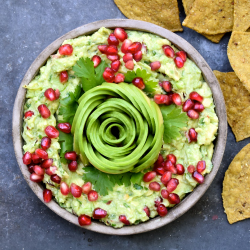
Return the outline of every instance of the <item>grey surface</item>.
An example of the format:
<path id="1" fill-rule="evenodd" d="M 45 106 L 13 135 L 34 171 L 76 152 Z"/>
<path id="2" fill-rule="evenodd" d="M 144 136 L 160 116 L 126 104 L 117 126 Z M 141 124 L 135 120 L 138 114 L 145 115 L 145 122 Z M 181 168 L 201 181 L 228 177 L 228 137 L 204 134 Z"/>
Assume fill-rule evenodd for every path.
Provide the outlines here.
<path id="1" fill-rule="evenodd" d="M 74 28 L 93 21 L 109 18 L 122 18 L 123 16 L 111 0 L 96 1 L 43 1 L 20 1 L 1 1 L 0 16 L 1 53 L 0 74 L 1 83 L 0 85 L 1 139 L 0 151 L 1 155 L 0 206 L 0 249 L 90 249 L 149 249 L 153 248 L 170 249 L 249 249 L 250 241 L 249 233 L 250 229 L 249 219 L 229 226 L 224 213 L 220 196 L 224 174 L 229 164 L 237 152 L 250 141 L 246 140 L 237 143 L 230 129 L 229 130 L 226 152 L 220 169 L 217 176 L 203 198 L 188 212 L 174 222 L 164 227 L 144 234 L 132 236 L 110 236 L 98 234 L 77 227 L 67 222 L 56 215 L 41 203 L 25 182 L 18 167 L 14 155 L 11 134 L 11 116 L 15 96 L 20 83 L 29 66 L 40 52 L 55 39 Z M 230 34 L 225 36 L 219 44 L 214 44 L 195 32 L 185 28 L 183 33 L 177 33 L 187 40 L 201 53 L 212 69 L 223 71 L 232 71 L 225 52 Z M 181 8 L 181 18 L 185 17 Z"/>

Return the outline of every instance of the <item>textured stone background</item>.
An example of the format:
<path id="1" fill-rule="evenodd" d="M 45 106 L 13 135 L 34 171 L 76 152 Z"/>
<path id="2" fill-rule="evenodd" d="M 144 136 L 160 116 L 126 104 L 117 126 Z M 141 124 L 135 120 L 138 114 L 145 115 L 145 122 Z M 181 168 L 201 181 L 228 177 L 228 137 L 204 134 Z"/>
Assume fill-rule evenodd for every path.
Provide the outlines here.
<path id="1" fill-rule="evenodd" d="M 223 210 L 221 197 L 222 185 L 224 174 L 229 164 L 238 151 L 250 141 L 246 140 L 236 143 L 234 136 L 229 128 L 226 152 L 217 176 L 206 193 L 194 207 L 180 218 L 167 226 L 144 234 L 120 237 L 97 234 L 71 224 L 59 217 L 41 203 L 28 186 L 22 176 L 17 164 L 13 150 L 11 130 L 12 112 L 13 105 L 17 90 L 22 79 L 29 66 L 42 50 L 58 37 L 77 27 L 94 21 L 111 18 L 124 18 L 112 0 L 70 0 L 66 1 L 58 0 L 0 0 L 0 38 L 1 50 L 0 73 L 0 110 L 1 114 L 0 125 L 0 156 L 0 249 L 8 249 L 12 250 L 21 249 L 39 250 L 50 249 L 158 249 L 218 249 L 222 250 L 235 249 L 250 249 L 250 226 L 249 219 L 229 226 Z M 227 71 L 231 70 L 226 54 L 227 43 L 230 35 L 226 35 L 219 44 L 214 44 L 192 30 L 184 28 L 184 32 L 178 34 L 188 41 L 201 53 L 212 69 Z M 181 19 L 185 18 L 183 7 L 180 7 Z"/>

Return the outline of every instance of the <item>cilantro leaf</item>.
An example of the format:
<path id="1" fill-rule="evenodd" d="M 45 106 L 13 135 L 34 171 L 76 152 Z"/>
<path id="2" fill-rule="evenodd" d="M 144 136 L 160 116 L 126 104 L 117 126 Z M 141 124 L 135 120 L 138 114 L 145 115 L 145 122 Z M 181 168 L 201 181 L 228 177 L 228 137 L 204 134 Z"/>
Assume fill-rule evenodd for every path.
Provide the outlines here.
<path id="1" fill-rule="evenodd" d="M 73 71 L 74 71 L 76 76 L 80 78 L 82 85 L 82 87 L 85 92 L 97 86 L 102 84 L 105 80 L 104 80 L 102 75 L 106 66 L 108 66 L 106 62 L 102 61 L 96 68 L 94 68 L 94 64 L 92 60 L 91 59 L 87 57 L 88 58 L 80 58 L 73 67 Z"/>
<path id="2" fill-rule="evenodd" d="M 181 108 L 175 106 L 175 105 L 172 105 L 168 106 L 162 106 L 160 107 L 164 121 L 164 133 L 163 138 L 165 143 L 170 143 L 172 139 L 177 139 L 180 135 L 180 128 L 181 128 L 187 125 L 188 118 L 185 112 L 182 112 Z"/>
<path id="3" fill-rule="evenodd" d="M 61 162 L 66 163 L 67 163 L 67 161 L 64 157 L 64 155 L 66 152 L 73 151 L 73 136 L 70 132 L 70 134 L 64 133 L 59 130 L 59 140 L 58 140 L 60 144 L 61 148 L 60 153 Z"/>

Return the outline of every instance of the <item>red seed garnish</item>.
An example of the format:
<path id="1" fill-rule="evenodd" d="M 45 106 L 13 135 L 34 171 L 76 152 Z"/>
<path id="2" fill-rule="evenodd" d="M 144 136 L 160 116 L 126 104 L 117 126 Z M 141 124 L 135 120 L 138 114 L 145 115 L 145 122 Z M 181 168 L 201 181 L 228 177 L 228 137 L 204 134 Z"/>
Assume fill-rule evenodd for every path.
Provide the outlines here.
<path id="1" fill-rule="evenodd" d="M 163 89 L 167 92 L 171 92 L 172 90 L 172 86 L 170 82 L 168 81 L 163 81 L 162 84 Z"/>
<path id="2" fill-rule="evenodd" d="M 57 167 L 56 166 L 52 166 L 50 167 L 46 169 L 45 168 L 45 173 L 50 176 L 54 175 L 56 173 Z"/>
<path id="3" fill-rule="evenodd" d="M 114 71 L 110 68 L 106 67 L 103 73 L 103 77 L 106 82 L 112 83 L 115 79 Z"/>
<path id="4" fill-rule="evenodd" d="M 137 62 L 141 61 L 142 57 L 142 51 L 140 51 L 136 52 L 133 56 L 133 59 Z"/>
<path id="5" fill-rule="evenodd" d="M 48 159 L 48 153 L 44 150 L 39 148 L 35 150 L 35 154 L 39 156 L 40 158 L 44 159 Z"/>
<path id="6" fill-rule="evenodd" d="M 98 48 L 101 53 L 106 54 L 108 46 L 109 45 L 99 45 Z"/>
<path id="7" fill-rule="evenodd" d="M 127 35 L 126 31 L 122 28 L 117 28 L 114 30 L 114 34 L 116 38 L 122 42 L 126 39 L 127 39 Z"/>
<path id="8" fill-rule="evenodd" d="M 195 170 L 195 167 L 193 165 L 189 165 L 187 169 L 188 172 L 192 174 Z"/>
<path id="9" fill-rule="evenodd" d="M 101 57 L 97 55 L 94 55 L 91 60 L 92 60 L 94 64 L 94 68 L 96 68 L 101 62 Z"/>
<path id="10" fill-rule="evenodd" d="M 142 78 L 141 77 L 137 77 L 132 80 L 133 85 L 134 85 L 140 89 L 144 89 L 145 87 L 145 85 Z"/>
<path id="11" fill-rule="evenodd" d="M 179 175 L 183 175 L 185 171 L 185 169 L 183 165 L 181 164 L 176 164 L 176 168 L 178 176 Z"/>
<path id="12" fill-rule="evenodd" d="M 129 62 L 127 61 L 133 60 L 133 55 L 130 53 L 126 53 L 123 57 L 123 59 L 124 63 Z"/>
<path id="13" fill-rule="evenodd" d="M 73 47 L 69 44 L 65 44 L 61 46 L 60 46 L 59 50 L 59 54 L 64 55 L 71 55 L 73 52 Z"/>
<path id="14" fill-rule="evenodd" d="M 32 173 L 30 176 L 30 180 L 37 183 L 42 181 L 44 177 L 45 176 L 37 175 L 36 173 Z"/>
<path id="15" fill-rule="evenodd" d="M 173 102 L 177 105 L 180 106 L 182 105 L 182 101 L 180 95 L 178 93 L 174 93 L 172 97 Z"/>
<path id="16" fill-rule="evenodd" d="M 110 61 L 114 62 L 112 61 L 116 61 L 120 59 L 120 57 L 117 53 L 116 55 L 107 55 L 107 57 Z"/>
<path id="17" fill-rule="evenodd" d="M 156 160 L 155 164 L 160 164 L 164 162 L 163 156 L 160 154 L 159 155 L 157 161 Z"/>
<path id="18" fill-rule="evenodd" d="M 197 164 L 196 168 L 198 173 L 202 173 L 206 168 L 206 162 L 204 161 L 199 161 Z"/>
<path id="19" fill-rule="evenodd" d="M 87 194 L 91 191 L 92 187 L 92 184 L 90 182 L 86 182 L 88 183 L 83 184 L 82 189 L 82 193 Z"/>
<path id="20" fill-rule="evenodd" d="M 52 191 L 48 189 L 44 189 L 43 194 L 43 198 L 44 202 L 49 203 L 52 199 Z"/>
<path id="21" fill-rule="evenodd" d="M 183 62 L 182 58 L 177 56 L 177 57 L 174 58 L 174 61 L 176 65 L 178 68 L 182 68 L 184 65 L 184 60 Z"/>
<path id="22" fill-rule="evenodd" d="M 162 175 L 166 172 L 165 171 L 164 167 L 160 165 L 161 166 L 158 166 L 156 165 L 153 170 L 155 171 L 157 175 Z"/>
<path id="23" fill-rule="evenodd" d="M 197 142 L 197 135 L 198 135 L 194 128 L 190 128 L 188 134 L 188 141 L 191 142 Z"/>
<path id="24" fill-rule="evenodd" d="M 66 152 L 64 156 L 65 158 L 65 159 L 73 161 L 76 161 L 77 159 L 77 155 L 75 151 L 69 151 L 71 152 Z"/>
<path id="25" fill-rule="evenodd" d="M 165 199 L 167 199 L 169 195 L 169 193 L 166 189 L 162 189 L 161 192 L 162 197 Z"/>
<path id="26" fill-rule="evenodd" d="M 174 164 L 176 164 L 176 156 L 173 154 L 169 154 L 168 156 L 167 154 L 166 160 L 169 161 L 170 161 Z"/>
<path id="27" fill-rule="evenodd" d="M 161 182 L 166 186 L 172 177 L 172 173 L 168 171 L 164 173 L 161 178 Z"/>
<path id="28" fill-rule="evenodd" d="M 116 55 L 118 53 L 118 49 L 117 46 L 113 45 L 109 45 L 107 48 L 106 53 L 108 55 Z"/>
<path id="29" fill-rule="evenodd" d="M 68 72 L 66 71 L 62 71 L 61 73 L 60 71 L 60 75 L 59 78 L 61 83 L 64 83 L 68 81 Z"/>
<path id="30" fill-rule="evenodd" d="M 186 112 L 190 110 L 194 107 L 194 103 L 191 99 L 187 99 L 184 103 L 182 109 L 185 113 Z"/>
<path id="31" fill-rule="evenodd" d="M 156 176 L 156 172 L 152 171 L 145 173 L 143 177 L 143 181 L 145 182 L 149 182 L 153 180 Z"/>
<path id="32" fill-rule="evenodd" d="M 81 196 L 82 192 L 82 188 L 79 186 L 73 183 L 72 183 L 70 187 L 71 194 L 76 198 L 79 198 Z"/>
<path id="33" fill-rule="evenodd" d="M 35 173 L 40 176 L 44 176 L 45 173 L 44 169 L 39 166 L 40 165 L 36 165 L 33 167 L 34 173 Z"/>
<path id="34" fill-rule="evenodd" d="M 114 34 L 115 33 L 111 33 L 108 38 L 107 40 L 109 45 L 113 45 L 118 46 L 119 45 L 119 41 Z"/>
<path id="35" fill-rule="evenodd" d="M 189 95 L 190 99 L 196 101 L 200 102 L 201 104 L 203 100 L 203 97 L 196 92 L 191 92 Z"/>
<path id="36" fill-rule="evenodd" d="M 58 184 L 60 184 L 61 180 L 61 177 L 56 174 L 55 174 L 53 175 L 52 175 L 50 179 L 54 182 Z"/>
<path id="37" fill-rule="evenodd" d="M 128 52 L 134 54 L 141 50 L 142 46 L 143 45 L 139 42 L 134 42 L 128 47 L 127 51 L 128 49 Z"/>
<path id="38" fill-rule="evenodd" d="M 164 200 L 160 197 L 159 197 L 155 199 L 154 204 L 155 202 L 155 207 L 158 207 L 163 201 Z"/>
<path id="39" fill-rule="evenodd" d="M 32 160 L 32 154 L 31 153 L 27 151 L 23 156 L 22 160 L 23 158 L 23 162 L 26 166 L 27 165 L 31 164 Z"/>
<path id="40" fill-rule="evenodd" d="M 159 61 L 155 61 L 155 62 L 150 63 L 151 70 L 153 71 L 157 70 L 161 67 L 161 63 Z"/>
<path id="41" fill-rule="evenodd" d="M 71 172 L 75 172 L 77 170 L 78 166 L 77 161 L 71 161 L 68 165 L 68 167 Z"/>
<path id="42" fill-rule="evenodd" d="M 60 190 L 63 195 L 68 195 L 70 191 L 69 186 L 66 184 L 68 183 L 62 182 L 60 184 Z"/>
<path id="43" fill-rule="evenodd" d="M 53 126 L 47 126 L 45 129 L 45 133 L 48 137 L 52 139 L 52 138 L 56 138 L 59 137 L 59 131 Z"/>
<path id="44" fill-rule="evenodd" d="M 132 41 L 128 39 L 126 39 L 123 43 L 121 47 L 121 50 L 124 54 L 128 53 L 128 48 L 132 43 Z"/>
<path id="45" fill-rule="evenodd" d="M 93 212 L 93 218 L 96 219 L 101 219 L 106 217 L 107 215 L 107 211 L 104 210 L 100 208 L 96 208 Z"/>
<path id="46" fill-rule="evenodd" d="M 151 182 L 149 185 L 149 189 L 155 191 L 160 191 L 160 184 L 157 182 Z"/>
<path id="47" fill-rule="evenodd" d="M 188 111 L 187 114 L 189 118 L 194 119 L 198 119 L 199 117 L 199 113 L 192 109 Z"/>
<path id="48" fill-rule="evenodd" d="M 91 223 L 91 217 L 90 217 L 87 215 L 80 215 L 78 218 L 78 222 L 80 226 L 84 226 L 92 224 Z"/>
<path id="49" fill-rule="evenodd" d="M 204 109 L 204 107 L 202 103 L 200 103 L 196 102 L 194 105 L 193 109 L 198 112 L 202 112 Z"/>
<path id="50" fill-rule="evenodd" d="M 177 174 L 177 171 L 174 164 L 170 161 L 166 161 L 164 166 L 165 170 L 170 172 L 174 174 Z"/>
<path id="51" fill-rule="evenodd" d="M 167 57 L 174 58 L 175 54 L 175 53 L 172 47 L 168 45 L 163 45 L 162 48 L 164 52 Z"/>
<path id="52" fill-rule="evenodd" d="M 186 52 L 182 51 L 178 51 L 180 52 L 176 52 L 176 56 L 180 57 L 183 61 L 184 62 L 186 62 L 187 56 Z"/>
<path id="53" fill-rule="evenodd" d="M 35 172 L 34 171 L 34 166 L 36 165 L 31 164 L 26 167 L 28 167 L 28 171 L 31 173 Z"/>
<path id="54" fill-rule="evenodd" d="M 114 60 L 111 64 L 111 69 L 115 72 L 117 72 L 119 69 L 121 64 L 119 60 L 115 61 Z"/>
<path id="55" fill-rule="evenodd" d="M 38 106 L 38 110 L 42 117 L 46 119 L 47 118 L 50 116 L 50 111 L 46 105 L 44 104 L 42 104 Z"/>
<path id="56" fill-rule="evenodd" d="M 154 96 L 154 102 L 157 104 L 165 104 L 168 100 L 169 97 L 166 95 L 161 94 L 157 94 L 155 95 Z"/>
<path id="57" fill-rule="evenodd" d="M 204 181 L 204 176 L 198 172 L 196 171 L 194 171 L 192 175 L 193 179 L 199 183 L 200 184 L 202 184 Z"/>
<path id="58" fill-rule="evenodd" d="M 25 118 L 32 117 L 34 114 L 34 112 L 29 110 L 30 111 L 26 111 L 24 115 Z"/>
<path id="59" fill-rule="evenodd" d="M 42 160 L 39 156 L 34 153 L 32 155 L 32 162 L 36 164 L 40 163 Z"/>
<path id="60" fill-rule="evenodd" d="M 91 201 L 96 201 L 98 198 L 98 193 L 96 191 L 92 190 L 88 193 L 88 200 Z"/>
<path id="61" fill-rule="evenodd" d="M 48 88 L 44 93 L 44 95 L 48 100 L 52 101 L 56 100 L 56 96 L 55 92 L 52 88 Z"/>
<path id="62" fill-rule="evenodd" d="M 41 167 L 46 169 L 52 166 L 53 162 L 53 160 L 54 159 L 51 158 L 47 159 L 43 161 L 42 160 Z"/>
<path id="63" fill-rule="evenodd" d="M 169 194 L 168 200 L 170 204 L 176 204 L 180 203 L 180 199 L 178 195 L 174 193 L 170 193 L 172 194 Z"/>
<path id="64" fill-rule="evenodd" d="M 119 218 L 120 222 L 124 223 L 126 225 L 130 225 L 130 223 L 127 219 L 125 215 L 120 215 Z"/>
<path id="65" fill-rule="evenodd" d="M 146 206 L 145 205 L 144 209 L 143 209 L 147 216 L 150 217 L 150 209 Z"/>
<path id="66" fill-rule="evenodd" d="M 115 77 L 115 83 L 117 83 L 124 82 L 125 78 L 125 77 L 122 73 L 118 73 Z"/>
<path id="67" fill-rule="evenodd" d="M 166 207 L 162 204 L 161 204 L 157 207 L 157 211 L 160 217 L 161 216 L 162 217 L 167 215 L 168 211 Z"/>
<path id="68" fill-rule="evenodd" d="M 61 123 L 57 124 L 58 129 L 63 132 L 66 133 L 71 133 L 71 124 L 69 123 Z"/>
<path id="69" fill-rule="evenodd" d="M 60 92 L 57 88 L 55 91 L 56 100 L 57 99 L 60 97 Z"/>
<path id="70" fill-rule="evenodd" d="M 179 183 L 179 180 L 175 178 L 172 178 L 168 183 L 166 187 L 167 187 L 167 191 L 170 193 L 174 191 L 177 187 Z"/>
<path id="71" fill-rule="evenodd" d="M 133 60 L 130 60 L 125 63 L 125 67 L 130 70 L 133 70 L 134 68 L 134 64 Z"/>

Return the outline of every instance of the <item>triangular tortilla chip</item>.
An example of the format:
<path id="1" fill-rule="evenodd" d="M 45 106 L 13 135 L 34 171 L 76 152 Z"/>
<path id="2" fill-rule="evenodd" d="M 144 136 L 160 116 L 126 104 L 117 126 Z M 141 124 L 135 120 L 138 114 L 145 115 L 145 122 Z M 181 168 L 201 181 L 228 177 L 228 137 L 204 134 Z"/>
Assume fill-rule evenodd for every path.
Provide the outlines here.
<path id="1" fill-rule="evenodd" d="M 189 14 L 183 22 L 183 26 L 193 29 L 198 32 L 204 34 L 210 35 L 214 35 L 229 32 L 232 30 L 233 24 L 233 4 L 232 0 L 219 0 L 221 1 L 213 0 L 195 0 Z"/>
<path id="2" fill-rule="evenodd" d="M 249 32 L 245 32 L 233 31 L 228 45 L 227 54 L 231 65 L 236 74 L 247 89 L 250 91 L 250 34 Z"/>
<path id="3" fill-rule="evenodd" d="M 150 22 L 156 24 L 174 32 L 177 31 L 183 31 L 183 29 L 180 22 L 178 4 L 177 0 L 119 0 L 114 0 L 114 1 L 123 14 L 128 18 Z"/>
<path id="4" fill-rule="evenodd" d="M 237 154 L 231 163 L 227 171 L 226 172 L 225 177 L 223 183 L 223 193 L 222 191 L 223 204 L 227 218 L 230 224 L 234 223 L 238 221 L 250 218 L 250 186 L 249 182 L 250 178 L 250 144 L 248 144 Z"/>
<path id="5" fill-rule="evenodd" d="M 244 32 L 247 31 L 250 26 L 250 1 L 248 0 L 234 0 L 234 22 L 233 31 L 240 31 Z"/>

